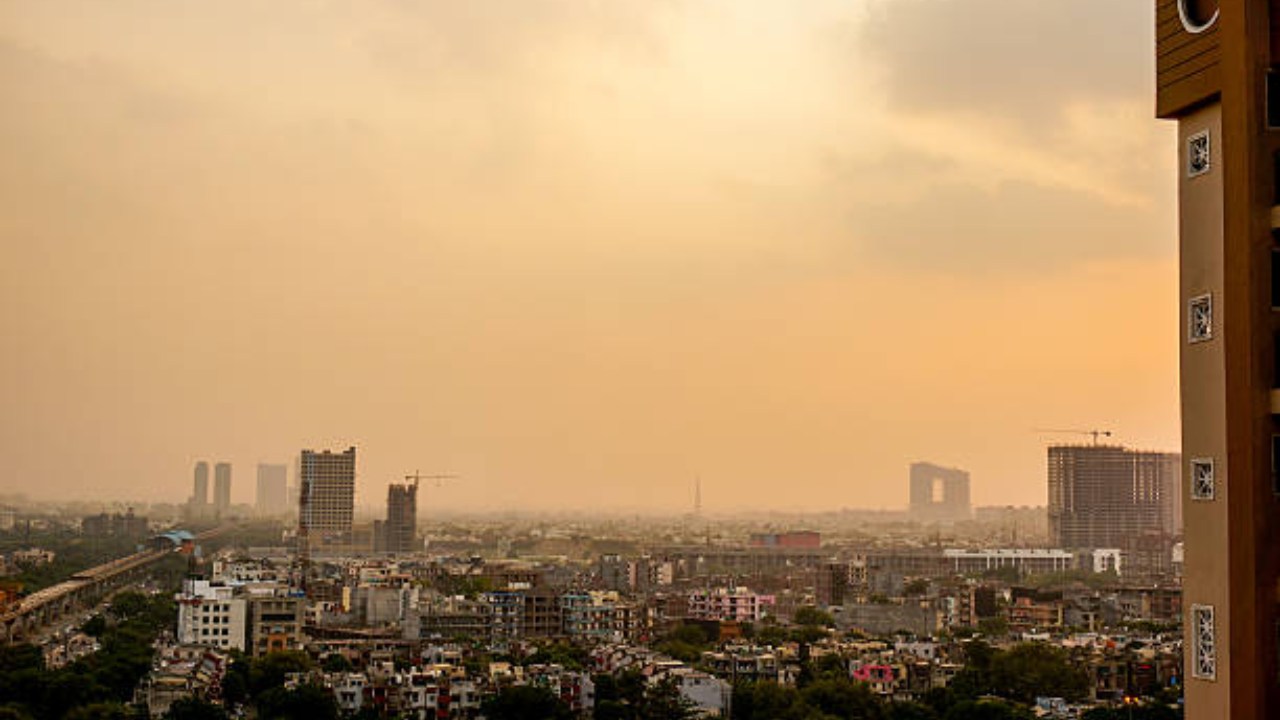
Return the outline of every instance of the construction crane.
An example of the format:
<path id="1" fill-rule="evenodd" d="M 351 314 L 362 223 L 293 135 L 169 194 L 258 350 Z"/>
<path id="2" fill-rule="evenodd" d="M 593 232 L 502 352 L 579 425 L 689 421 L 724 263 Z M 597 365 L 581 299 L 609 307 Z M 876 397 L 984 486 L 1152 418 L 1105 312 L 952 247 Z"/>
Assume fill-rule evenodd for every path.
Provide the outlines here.
<path id="1" fill-rule="evenodd" d="M 403 476 L 406 482 L 412 481 L 415 488 L 418 486 L 419 482 L 423 480 L 432 481 L 436 487 L 442 487 L 445 481 L 460 479 L 460 476 L 455 474 L 435 474 L 423 475 L 415 470 L 414 473 Z"/>
<path id="2" fill-rule="evenodd" d="M 1112 437 L 1112 432 L 1108 430 L 1091 429 L 1087 430 L 1077 429 L 1057 429 L 1035 428 L 1034 431 L 1040 433 L 1067 434 L 1074 434 L 1091 436 L 1093 446 L 1099 445 L 1099 437 Z"/>

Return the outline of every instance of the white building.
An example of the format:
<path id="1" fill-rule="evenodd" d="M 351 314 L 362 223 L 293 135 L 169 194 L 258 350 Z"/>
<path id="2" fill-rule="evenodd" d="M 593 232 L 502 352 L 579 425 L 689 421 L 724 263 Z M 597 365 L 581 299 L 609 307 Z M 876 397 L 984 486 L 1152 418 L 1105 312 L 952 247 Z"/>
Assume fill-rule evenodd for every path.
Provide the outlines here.
<path id="1" fill-rule="evenodd" d="M 224 649 L 246 650 L 247 604 L 245 599 L 234 597 L 234 586 L 204 580 L 190 579 L 184 582 L 183 591 L 176 596 L 179 611 L 178 624 L 178 639 L 181 644 L 202 645 Z"/>
<path id="2" fill-rule="evenodd" d="M 706 673 L 685 666 L 665 672 L 659 679 L 671 679 L 675 684 L 684 698 L 696 706 L 695 711 L 700 717 L 722 717 L 728 706 L 733 687 L 727 682 Z"/>

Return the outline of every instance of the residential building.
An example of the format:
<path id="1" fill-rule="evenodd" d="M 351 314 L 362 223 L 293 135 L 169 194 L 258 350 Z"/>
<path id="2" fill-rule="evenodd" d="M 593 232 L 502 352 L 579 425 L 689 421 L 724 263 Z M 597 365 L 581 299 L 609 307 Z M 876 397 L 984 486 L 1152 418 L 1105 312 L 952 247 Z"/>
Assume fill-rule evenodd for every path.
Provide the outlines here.
<path id="1" fill-rule="evenodd" d="M 186 645 L 203 645 L 226 650 L 246 650 L 246 600 L 242 597 L 236 597 L 233 586 L 197 579 L 189 579 L 184 582 L 182 591 L 175 597 L 179 611 L 177 634 L 179 642 Z"/>
<path id="2" fill-rule="evenodd" d="M 901 604 L 864 603 L 847 603 L 835 614 L 837 625 L 843 629 L 853 629 L 873 635 L 888 635 L 901 631 L 905 631 L 922 636 L 928 636 L 937 633 L 941 627 L 942 621 L 940 612 L 928 602 L 912 602 Z"/>
<path id="3" fill-rule="evenodd" d="M 851 569 L 849 563 L 839 562 L 829 562 L 818 567 L 815 585 L 815 592 L 817 604 L 826 606 L 843 604 L 846 591 L 849 587 L 851 582 Z"/>
<path id="4" fill-rule="evenodd" d="M 271 652 L 301 649 L 303 644 L 303 629 L 304 599 L 282 587 L 259 593 L 247 593 L 249 644 L 253 656 L 261 656 Z"/>
<path id="5" fill-rule="evenodd" d="M 333 541 L 348 541 L 352 528 L 354 500 L 356 449 L 352 447 L 341 453 L 302 450 L 300 462 L 300 524 L 312 544 Z"/>
<path id="6" fill-rule="evenodd" d="M 688 617 L 703 620 L 729 620 L 743 622 L 755 622 L 763 619 L 776 602 L 775 596 L 758 594 L 745 587 L 719 588 L 689 592 L 688 597 Z"/>

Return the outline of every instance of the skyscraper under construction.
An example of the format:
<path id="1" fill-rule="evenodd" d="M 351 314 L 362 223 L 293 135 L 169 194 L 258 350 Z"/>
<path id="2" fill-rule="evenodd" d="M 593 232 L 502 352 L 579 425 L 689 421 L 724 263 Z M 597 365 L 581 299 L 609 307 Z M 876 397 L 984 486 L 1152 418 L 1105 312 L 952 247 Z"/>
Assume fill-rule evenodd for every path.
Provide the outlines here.
<path id="1" fill-rule="evenodd" d="M 414 482 L 401 484 L 393 483 L 388 488 L 386 519 L 381 525 L 380 542 L 382 551 L 395 554 L 411 553 L 417 550 L 416 529 L 418 484 Z"/>
<path id="2" fill-rule="evenodd" d="M 1050 538 L 1055 546 L 1065 548 L 1123 548 L 1133 538 L 1150 533 L 1172 536 L 1179 530 L 1181 505 L 1179 494 L 1179 456 L 1174 453 L 1132 451 L 1115 445 L 1063 445 L 1050 447 L 1048 451 L 1048 503 Z"/>

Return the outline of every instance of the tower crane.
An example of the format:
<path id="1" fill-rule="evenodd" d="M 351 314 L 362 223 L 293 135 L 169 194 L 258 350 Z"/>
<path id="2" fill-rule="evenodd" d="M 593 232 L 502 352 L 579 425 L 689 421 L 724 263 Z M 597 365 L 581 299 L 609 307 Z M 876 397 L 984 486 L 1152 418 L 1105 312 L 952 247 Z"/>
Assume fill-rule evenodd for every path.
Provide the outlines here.
<path id="1" fill-rule="evenodd" d="M 415 470 L 412 474 L 408 474 L 404 476 L 406 482 L 412 481 L 415 488 L 419 485 L 419 482 L 423 480 L 432 481 L 435 487 L 442 487 L 446 481 L 460 479 L 460 475 L 443 473 L 439 474 L 430 474 L 424 475 Z"/>
<path id="2" fill-rule="evenodd" d="M 1074 434 L 1091 436 L 1093 446 L 1099 445 L 1099 437 L 1111 437 L 1113 433 L 1109 430 L 1091 429 L 1055 429 L 1037 428 L 1033 430 L 1038 433 L 1057 434 Z"/>

